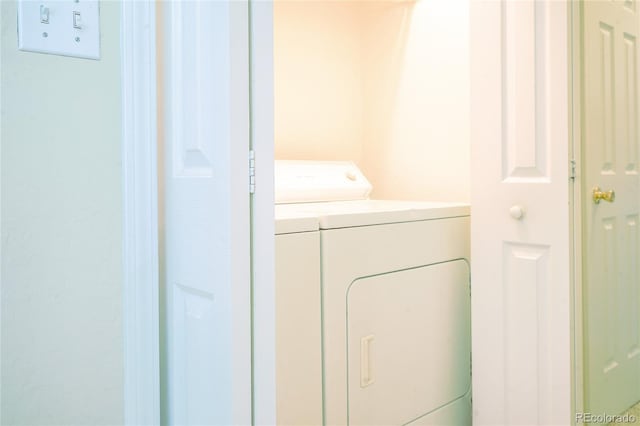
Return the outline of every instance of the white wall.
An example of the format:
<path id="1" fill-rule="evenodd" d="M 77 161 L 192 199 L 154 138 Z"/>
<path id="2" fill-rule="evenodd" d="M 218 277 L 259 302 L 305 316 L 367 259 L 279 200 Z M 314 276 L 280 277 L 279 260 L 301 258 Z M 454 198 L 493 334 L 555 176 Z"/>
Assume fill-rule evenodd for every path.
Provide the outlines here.
<path id="1" fill-rule="evenodd" d="M 275 155 L 277 159 L 361 160 L 362 152 L 363 122 L 363 95 L 359 4 L 354 2 L 316 1 L 275 1 L 274 6 L 274 25 Z"/>
<path id="2" fill-rule="evenodd" d="M 15 1 L 2 1 L 1 138 L 1 250 L 2 254 L 1 299 L 1 423 L 9 425 L 36 424 L 117 424 L 123 421 L 123 393 L 121 187 L 120 7 L 117 2 L 101 1 L 102 60 L 95 61 L 17 51 Z"/>
<path id="3" fill-rule="evenodd" d="M 420 0 L 413 2 L 373 2 L 367 11 L 365 38 L 365 122 L 364 170 L 374 186 L 373 197 L 396 199 L 434 199 L 446 201 L 469 201 L 470 176 L 469 167 L 469 21 L 467 0 Z"/>
<path id="4" fill-rule="evenodd" d="M 275 2 L 275 71 L 276 159 L 353 159 L 362 167 L 374 186 L 373 197 L 395 199 L 434 199 L 450 201 L 469 201 L 469 31 L 468 0 L 419 0 L 415 1 Z"/>

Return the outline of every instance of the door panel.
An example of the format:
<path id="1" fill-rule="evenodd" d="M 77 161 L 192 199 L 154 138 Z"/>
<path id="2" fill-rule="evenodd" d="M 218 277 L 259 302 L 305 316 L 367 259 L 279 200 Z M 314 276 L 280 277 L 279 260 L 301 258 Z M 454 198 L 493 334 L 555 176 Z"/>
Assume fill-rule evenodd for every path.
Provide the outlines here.
<path id="1" fill-rule="evenodd" d="M 571 423 L 571 293 L 569 271 L 568 80 L 568 18 L 566 1 L 517 1 L 471 1 L 471 129 L 472 181 L 471 194 L 472 216 L 471 236 L 472 254 L 473 419 L 475 425 L 555 425 Z"/>
<path id="2" fill-rule="evenodd" d="M 584 20 L 582 30 L 584 57 L 582 67 L 584 85 L 583 102 L 583 195 L 584 291 L 585 321 L 585 409 L 591 412 L 618 414 L 640 400 L 640 358 L 638 324 L 640 320 L 638 263 L 640 259 L 637 249 L 640 190 L 638 171 L 638 51 L 637 38 L 640 28 L 635 1 L 590 2 L 582 2 Z M 592 200 L 594 187 L 616 191 L 613 202 L 601 201 L 597 204 Z"/>
<path id="3" fill-rule="evenodd" d="M 550 396 L 538 390 L 548 387 L 552 382 L 548 340 L 552 333 L 551 325 L 548 319 L 550 309 L 550 246 L 544 245 L 505 243 L 503 258 L 504 287 L 502 291 L 504 299 L 505 341 L 512 343 L 505 348 L 505 374 L 512 383 L 505 397 L 510 424 L 523 424 L 529 422 L 530 411 L 540 409 L 549 410 L 551 406 Z M 522 398 L 521 392 L 528 394 L 529 398 Z M 527 367 L 522 367 L 526 361 Z"/>
<path id="4" fill-rule="evenodd" d="M 164 114 L 160 134 L 163 141 L 162 212 L 163 323 L 162 354 L 163 424 L 175 425 L 251 424 L 251 366 L 249 204 L 247 164 L 249 145 L 248 38 L 248 7 L 245 1 L 218 1 L 214 2 L 164 2 L 159 5 L 163 18 L 160 36 L 163 45 L 160 100 Z"/>

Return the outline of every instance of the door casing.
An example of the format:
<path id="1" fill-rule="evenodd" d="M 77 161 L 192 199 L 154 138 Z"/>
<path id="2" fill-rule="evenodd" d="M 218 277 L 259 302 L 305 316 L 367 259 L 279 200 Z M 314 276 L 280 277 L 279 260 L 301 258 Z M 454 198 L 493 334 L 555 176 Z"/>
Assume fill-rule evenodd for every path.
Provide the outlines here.
<path id="1" fill-rule="evenodd" d="M 121 3 L 122 107 L 122 161 L 123 219 L 122 240 L 123 287 L 124 405 L 124 425 L 160 424 L 159 349 L 159 329 L 158 310 L 159 306 L 158 253 L 157 148 L 156 125 L 156 55 L 155 2 L 150 0 Z"/>
<path id="2" fill-rule="evenodd" d="M 581 10 L 579 2 L 573 1 L 568 3 L 570 8 L 569 17 L 569 58 L 570 64 L 568 69 L 570 86 L 569 88 L 570 116 L 569 166 L 573 168 L 570 183 L 570 198 L 569 203 L 570 213 L 570 238 L 571 248 L 570 253 L 571 265 L 570 270 L 572 294 L 571 300 L 573 315 L 572 340 L 573 413 L 579 413 L 584 412 L 583 343 L 583 323 L 582 260 L 582 222 L 581 207 L 582 203 L 581 194 L 581 162 L 577 159 L 581 159 L 581 121 L 580 102 L 582 94 L 581 89 L 581 30 Z M 573 421 L 575 425 L 575 415 Z"/>
<path id="3" fill-rule="evenodd" d="M 250 26 L 251 132 L 251 147 L 255 155 L 256 190 L 251 199 L 251 213 L 252 291 L 253 331 L 252 335 L 253 351 L 253 425 L 276 425 L 275 350 L 275 243 L 274 206 L 274 130 L 273 53 L 273 6 L 271 2 L 249 1 Z"/>

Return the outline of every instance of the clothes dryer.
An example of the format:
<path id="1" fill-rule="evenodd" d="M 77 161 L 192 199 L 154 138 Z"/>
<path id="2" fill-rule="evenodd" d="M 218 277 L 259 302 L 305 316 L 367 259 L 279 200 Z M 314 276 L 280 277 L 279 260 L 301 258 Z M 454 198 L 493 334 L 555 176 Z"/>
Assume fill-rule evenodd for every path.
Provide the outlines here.
<path id="1" fill-rule="evenodd" d="M 323 398 L 324 425 L 471 425 L 471 380 L 469 241 L 469 205 L 453 203 L 369 200 L 366 179 L 353 163 L 330 163 L 276 162 L 276 200 L 292 203 L 291 193 L 301 193 L 305 202 L 294 207 L 297 214 L 307 214 L 317 217 L 319 228 L 322 308 Z M 289 185 L 278 184 L 278 177 L 286 176 Z M 331 194 L 339 194 L 339 202 L 333 199 Z"/>

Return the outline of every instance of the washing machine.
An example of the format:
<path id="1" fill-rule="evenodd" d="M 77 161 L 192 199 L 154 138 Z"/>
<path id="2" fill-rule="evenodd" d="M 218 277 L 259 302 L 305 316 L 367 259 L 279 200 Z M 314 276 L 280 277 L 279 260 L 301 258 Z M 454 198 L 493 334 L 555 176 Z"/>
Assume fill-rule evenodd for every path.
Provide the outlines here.
<path id="1" fill-rule="evenodd" d="M 469 270 L 469 205 L 453 203 L 369 200 L 371 186 L 358 168 L 351 162 L 276 162 L 276 201 L 285 204 L 292 214 L 315 217 L 318 225 L 320 266 L 323 424 L 328 425 L 471 425 L 470 283 Z"/>

